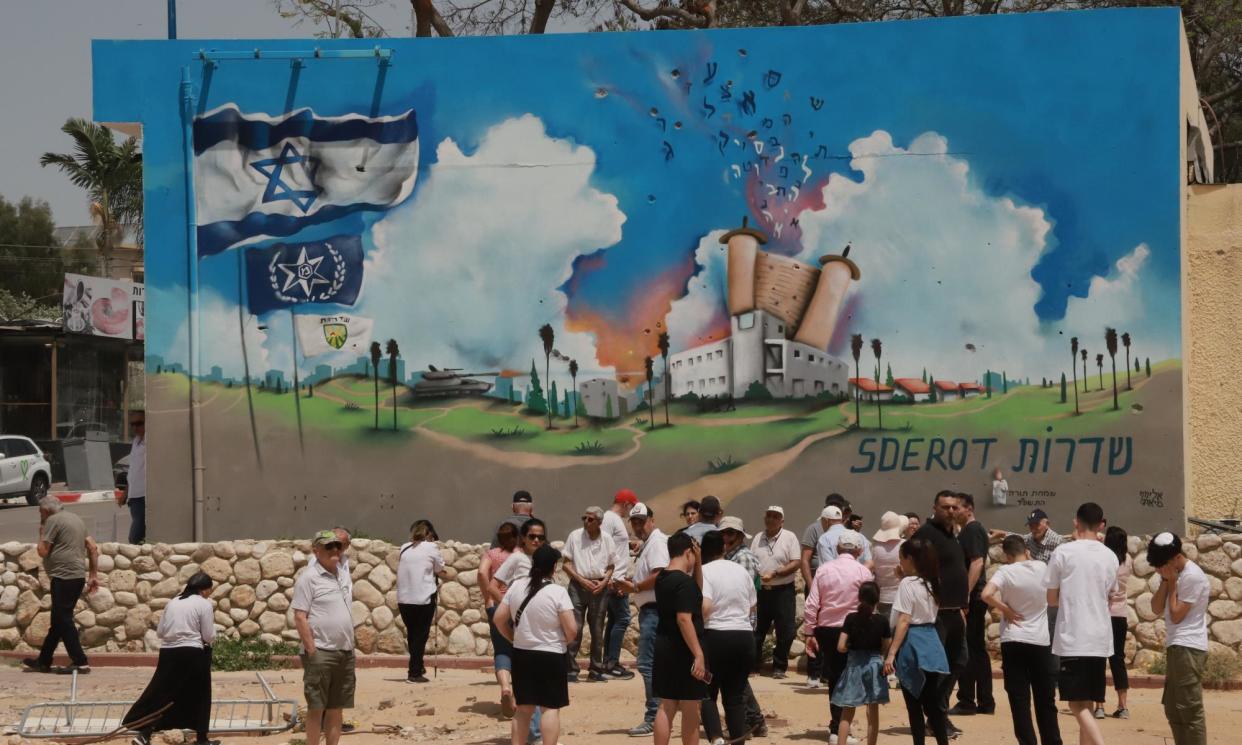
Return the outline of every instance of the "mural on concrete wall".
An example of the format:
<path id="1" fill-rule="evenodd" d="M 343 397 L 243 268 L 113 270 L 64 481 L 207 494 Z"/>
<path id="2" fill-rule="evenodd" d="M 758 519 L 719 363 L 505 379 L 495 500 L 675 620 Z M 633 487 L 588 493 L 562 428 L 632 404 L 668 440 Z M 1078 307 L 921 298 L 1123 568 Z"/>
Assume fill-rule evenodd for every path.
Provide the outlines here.
<path id="1" fill-rule="evenodd" d="M 1067 529 L 1073 507 L 1088 497 L 1104 502 L 1115 522 L 1147 531 L 1182 519 L 1177 13 L 1121 12 L 741 32 L 661 33 L 387 43 L 393 60 L 225 60 L 191 65 L 200 99 L 192 127 L 209 535 L 264 534 L 335 521 L 396 537 L 415 514 L 434 518 L 441 533 L 480 540 L 515 488 L 531 489 L 543 514 L 603 501 L 627 485 L 671 519 L 683 500 L 714 493 L 747 518 L 774 501 L 809 521 L 829 491 L 845 493 L 871 522 L 885 509 L 921 509 L 944 486 L 974 492 L 987 522 L 1017 528 L 1037 505 Z M 148 376 L 152 441 L 152 494 L 189 491 L 185 412 L 189 358 L 185 251 L 149 252 Z M 164 56 L 180 65 L 187 44 L 118 45 L 97 51 L 97 108 L 113 67 Z M 148 229 L 185 233 L 173 195 L 148 186 Z M 180 143 L 148 141 L 148 166 L 180 172 Z M 310 42 L 271 42 L 270 49 L 307 49 Z M 176 97 L 146 106 L 175 113 Z"/>

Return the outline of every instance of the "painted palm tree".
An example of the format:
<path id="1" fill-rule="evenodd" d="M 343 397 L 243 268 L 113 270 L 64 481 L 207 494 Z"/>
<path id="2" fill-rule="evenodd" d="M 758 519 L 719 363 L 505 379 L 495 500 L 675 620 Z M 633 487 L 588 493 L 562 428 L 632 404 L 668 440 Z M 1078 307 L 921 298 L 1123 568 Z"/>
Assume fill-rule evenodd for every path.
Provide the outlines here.
<path id="1" fill-rule="evenodd" d="M 863 338 L 861 334 L 855 334 L 851 336 L 851 350 L 854 361 L 855 361 L 856 371 L 855 379 L 861 383 L 860 368 L 860 358 L 863 347 Z M 855 390 L 856 416 L 855 427 L 861 427 L 860 409 L 861 391 L 860 386 L 856 385 Z"/>
<path id="2" fill-rule="evenodd" d="M 539 334 L 545 355 L 545 385 L 550 385 L 551 381 L 550 374 L 550 356 L 553 350 L 554 340 L 554 332 L 550 324 L 545 324 L 539 328 Z M 552 430 L 552 412 L 555 402 L 549 401 L 547 408 L 547 429 Z"/>
<path id="3" fill-rule="evenodd" d="M 379 418 L 378 409 L 379 405 L 378 392 L 378 366 L 382 356 L 381 344 L 377 341 L 373 341 L 370 346 L 370 356 L 373 374 L 374 386 L 375 414 L 375 430 L 379 429 Z"/>
<path id="4" fill-rule="evenodd" d="M 577 397 L 576 378 L 579 368 L 578 364 L 575 359 L 571 359 L 568 366 L 573 388 L 570 400 L 573 411 L 574 421 L 574 427 L 578 427 L 577 412 Z"/>
<path id="5" fill-rule="evenodd" d="M 74 184 L 87 192 L 90 212 L 97 225 L 94 240 L 102 261 L 104 276 L 109 276 L 114 249 L 119 244 L 126 229 L 131 229 L 141 243 L 143 214 L 142 153 L 138 142 L 133 136 L 118 144 L 107 127 L 80 118 L 69 118 L 60 129 L 73 140 L 73 153 L 44 153 L 39 160 L 42 167 L 55 166 L 69 177 Z"/>
<path id="6" fill-rule="evenodd" d="M 1108 327 L 1105 332 L 1106 348 L 1110 357 L 1112 374 L 1113 386 L 1114 410 L 1119 410 L 1118 393 L 1116 375 L 1115 358 L 1118 348 L 1118 335 L 1115 329 Z"/>
<path id="7" fill-rule="evenodd" d="M 654 375 L 653 362 L 653 358 L 649 356 L 644 358 L 644 365 L 645 375 L 648 385 L 647 393 L 648 401 L 649 429 L 654 429 L 654 404 L 653 379 Z"/>
<path id="8" fill-rule="evenodd" d="M 871 348 L 876 360 L 877 369 L 879 369 L 881 360 L 882 348 L 882 344 L 880 339 L 876 338 L 871 340 Z M 879 429 L 882 430 L 882 413 L 881 398 L 878 394 L 876 397 L 878 424 Z"/>
<path id="9" fill-rule="evenodd" d="M 389 377 L 392 389 L 393 403 L 393 430 L 397 431 L 398 424 L 397 419 L 397 402 L 398 368 L 397 361 L 400 354 L 397 342 L 390 338 L 386 343 L 385 351 L 389 358 Z"/>
<path id="10" fill-rule="evenodd" d="M 1078 415 L 1080 413 L 1078 395 L 1076 375 L 1078 348 L 1078 337 L 1071 337 L 1071 368 L 1073 381 L 1075 404 L 1075 414 Z"/>
<path id="11" fill-rule="evenodd" d="M 1088 371 L 1087 365 L 1088 357 L 1088 351 L 1085 347 L 1081 349 L 1081 357 L 1083 365 L 1084 375 L 1084 392 L 1089 392 Z"/>
<path id="12" fill-rule="evenodd" d="M 669 400 L 671 397 L 671 377 L 669 369 L 668 358 L 670 347 L 670 341 L 668 332 L 661 332 L 658 337 L 658 346 L 663 362 L 664 386 L 665 391 L 664 406 L 666 421 L 666 426 L 670 426 L 669 411 Z"/>
<path id="13" fill-rule="evenodd" d="M 1104 355 L 1104 353 L 1097 353 L 1096 358 L 1097 367 L 1099 372 L 1099 390 L 1103 390 L 1102 366 Z"/>
<path id="14" fill-rule="evenodd" d="M 1121 336 L 1122 345 L 1124 346 L 1126 355 L 1126 378 L 1127 376 L 1126 390 L 1132 390 L 1130 367 L 1130 356 L 1131 338 L 1129 333 L 1125 332 Z"/>

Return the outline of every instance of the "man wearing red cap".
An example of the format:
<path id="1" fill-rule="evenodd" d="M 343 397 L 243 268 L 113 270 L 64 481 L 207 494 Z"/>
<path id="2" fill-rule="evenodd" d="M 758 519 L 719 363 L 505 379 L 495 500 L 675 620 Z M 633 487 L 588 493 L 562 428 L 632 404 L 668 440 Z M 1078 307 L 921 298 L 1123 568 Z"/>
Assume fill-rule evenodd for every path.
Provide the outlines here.
<path id="1" fill-rule="evenodd" d="M 613 579 L 610 587 L 606 610 L 605 649 L 605 675 L 612 678 L 629 679 L 634 677 L 634 673 L 621 666 L 619 660 L 622 644 L 631 619 L 629 596 L 618 581 L 628 579 L 631 539 L 626 525 L 631 509 L 639 502 L 633 490 L 623 488 L 616 493 L 613 504 L 605 513 L 601 527 L 603 532 L 609 535 L 616 549 Z"/>

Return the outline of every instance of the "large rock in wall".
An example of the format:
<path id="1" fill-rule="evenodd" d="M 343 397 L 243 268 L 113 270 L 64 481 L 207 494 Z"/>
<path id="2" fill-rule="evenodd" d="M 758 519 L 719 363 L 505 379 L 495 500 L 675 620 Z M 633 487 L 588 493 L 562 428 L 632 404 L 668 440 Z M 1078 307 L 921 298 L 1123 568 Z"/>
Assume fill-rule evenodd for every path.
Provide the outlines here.
<path id="1" fill-rule="evenodd" d="M 311 553 L 308 541 L 245 541 L 202 544 L 151 545 L 101 544 L 100 590 L 80 600 L 74 614 L 89 651 L 153 651 L 159 648 L 154 632 L 168 599 L 179 593 L 189 575 L 201 569 L 217 582 L 213 597 L 217 633 L 226 638 L 253 637 L 298 641 L 289 605 L 296 576 L 305 566 Z M 405 653 L 405 628 L 395 598 L 398 547 L 380 540 L 356 539 L 350 549 L 351 573 L 355 580 L 352 608 L 358 648 L 362 653 Z M 451 577 L 441 584 L 429 652 L 467 656 L 492 654 L 477 572 L 486 546 L 447 541 L 439 544 Z M 0 545 L 0 649 L 34 650 L 43 639 L 50 617 L 50 596 L 32 545 L 12 542 Z M 1187 551 L 1210 574 L 1213 598 L 1208 608 L 1210 640 L 1215 651 L 1242 655 L 1242 533 L 1221 536 L 1209 535 L 1186 541 Z M 1129 547 L 1136 569 L 1127 587 L 1128 615 L 1127 661 L 1140 668 L 1162 650 L 1165 623 L 1150 610 L 1157 576 L 1144 560 L 1145 538 L 1132 537 Z M 637 608 L 633 612 L 623 649 L 633 656 L 637 641 Z M 799 632 L 790 654 L 798 658 L 805 652 L 801 628 L 802 591 L 796 602 Z M 988 625 L 988 644 L 995 653 L 999 647 L 999 624 L 994 616 Z M 995 570 L 998 554 L 995 548 L 989 574 Z M 568 582 L 562 572 L 556 581 Z"/>

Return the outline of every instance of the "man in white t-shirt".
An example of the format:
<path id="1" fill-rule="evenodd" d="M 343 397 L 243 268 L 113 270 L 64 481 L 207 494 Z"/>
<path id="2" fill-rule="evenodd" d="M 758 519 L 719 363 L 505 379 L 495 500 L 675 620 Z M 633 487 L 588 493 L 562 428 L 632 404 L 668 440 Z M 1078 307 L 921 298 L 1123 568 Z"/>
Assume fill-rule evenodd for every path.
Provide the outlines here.
<path id="1" fill-rule="evenodd" d="M 1103 745 L 1104 741 L 1094 716 L 1094 702 L 1104 700 L 1106 689 L 1106 666 L 1114 648 L 1108 595 L 1115 585 L 1119 563 L 1116 555 L 1101 542 L 1100 533 L 1104 523 L 1103 510 L 1097 503 L 1088 502 L 1079 507 L 1076 514 L 1073 540 L 1058 547 L 1051 556 L 1044 578 L 1048 604 L 1060 608 L 1052 644 L 1052 652 L 1059 657 L 1058 685 L 1061 700 L 1066 702 L 1078 721 L 1081 745 Z"/>
<path id="2" fill-rule="evenodd" d="M 1054 681 L 1050 660 L 1050 638 L 1047 620 L 1047 593 L 1042 582 L 1048 566 L 1043 562 L 1032 560 L 1022 537 L 1010 534 L 1001 542 L 1006 564 L 997 570 L 982 592 L 982 601 L 1002 615 L 1000 640 L 1004 685 L 1012 713 L 1015 737 L 1020 745 L 1037 745 L 1031 714 L 1032 697 L 1039 733 L 1039 741 L 1045 745 L 1056 745 L 1061 742 L 1055 699 Z"/>
<path id="3" fill-rule="evenodd" d="M 1164 532 L 1155 537 L 1147 548 L 1147 561 L 1157 572 L 1162 581 L 1151 602 L 1153 612 L 1163 615 L 1166 627 L 1165 636 L 1167 667 L 1162 701 L 1175 745 L 1206 745 L 1207 739 L 1202 683 L 1208 648 L 1208 634 L 1206 613 L 1211 593 L 1210 582 L 1200 567 L 1183 555 L 1181 539 L 1172 533 Z"/>
<path id="4" fill-rule="evenodd" d="M 570 579 L 568 591 L 573 604 L 577 629 L 576 638 L 569 643 L 567 650 L 567 675 L 572 683 L 578 680 L 577 655 L 582 642 L 585 618 L 591 633 L 591 643 L 588 682 L 600 682 L 605 680 L 604 637 L 604 616 L 609 586 L 615 569 L 616 549 L 610 537 L 602 531 L 603 509 L 593 505 L 584 510 L 582 518 L 583 526 L 571 532 L 564 545 L 564 570 Z"/>
<path id="5" fill-rule="evenodd" d="M 610 678 L 629 679 L 634 678 L 634 673 L 620 665 L 620 654 L 625 635 L 631 620 L 630 598 L 621 581 L 625 579 L 629 571 L 631 540 L 625 523 L 631 510 L 638 502 L 636 494 L 632 490 L 623 488 L 615 494 L 613 504 L 603 515 L 602 529 L 612 540 L 616 551 L 612 581 L 607 591 L 605 642 L 605 675 Z"/>
<path id="6" fill-rule="evenodd" d="M 748 677 L 755 653 L 751 623 L 751 615 L 757 602 L 757 592 L 750 573 L 738 563 L 723 559 L 724 541 L 722 533 L 717 531 L 704 534 L 701 549 L 703 584 L 702 589 L 705 623 L 704 646 L 708 669 L 713 676 L 708 688 L 708 697 L 701 703 L 701 718 L 710 742 L 719 742 L 724 738 L 717 706 L 717 693 L 722 697 L 729 739 L 736 742 L 744 740 L 751 730 L 747 725 L 747 701 Z"/>
<path id="7" fill-rule="evenodd" d="M 654 586 L 660 570 L 668 566 L 667 536 L 655 526 L 653 511 L 640 501 L 632 507 L 629 514 L 629 519 L 634 535 L 640 542 L 632 576 L 619 581 L 632 596 L 639 612 L 639 634 L 637 646 L 637 667 L 643 679 L 645 695 L 645 709 L 643 722 L 629 730 L 628 734 L 633 737 L 645 737 L 653 734 L 655 717 L 660 702 L 652 694 L 652 674 L 658 618 Z"/>
<path id="8" fill-rule="evenodd" d="M 783 507 L 772 505 L 765 510 L 764 529 L 755 535 L 750 548 L 759 562 L 761 583 L 756 615 L 755 639 L 756 643 L 756 664 L 762 664 L 762 646 L 769 630 L 775 627 L 775 644 L 773 652 L 773 678 L 780 679 L 786 677 L 790 648 L 796 636 L 796 597 L 795 579 L 801 565 L 801 548 L 797 535 L 783 527 L 784 517 Z"/>

